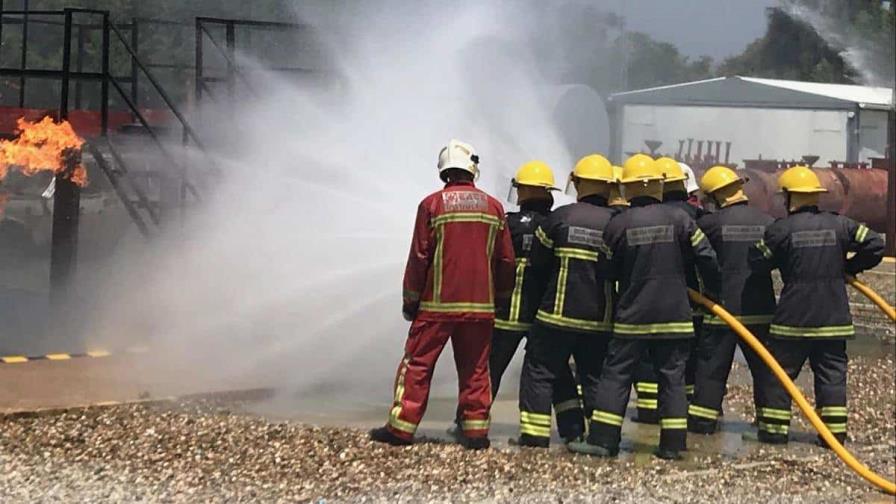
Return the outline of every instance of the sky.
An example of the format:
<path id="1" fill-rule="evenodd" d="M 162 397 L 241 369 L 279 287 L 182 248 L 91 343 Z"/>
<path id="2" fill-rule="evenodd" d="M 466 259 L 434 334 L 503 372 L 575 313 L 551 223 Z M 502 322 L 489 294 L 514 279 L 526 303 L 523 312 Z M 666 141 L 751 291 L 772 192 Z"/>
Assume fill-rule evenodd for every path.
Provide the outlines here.
<path id="1" fill-rule="evenodd" d="M 766 25 L 765 8 L 779 4 L 778 0 L 604 0 L 600 2 L 625 17 L 628 30 L 641 31 L 649 34 L 655 39 L 675 44 L 683 54 L 690 56 L 708 55 L 717 60 L 738 54 L 751 42 L 764 34 Z"/>

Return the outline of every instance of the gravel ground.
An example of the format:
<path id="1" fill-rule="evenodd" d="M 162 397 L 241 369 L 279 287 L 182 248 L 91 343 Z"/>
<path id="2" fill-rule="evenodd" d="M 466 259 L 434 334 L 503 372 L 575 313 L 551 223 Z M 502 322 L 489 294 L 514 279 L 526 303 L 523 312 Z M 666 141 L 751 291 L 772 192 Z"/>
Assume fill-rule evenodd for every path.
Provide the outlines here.
<path id="1" fill-rule="evenodd" d="M 0 418 L 0 500 L 7 502 L 133 502 L 593 502 L 893 502 L 847 470 L 832 453 L 805 442 L 813 437 L 806 433 L 788 447 L 763 447 L 747 441 L 743 456 L 691 455 L 685 463 L 598 460 L 554 451 L 508 448 L 471 453 L 451 444 L 428 440 L 407 448 L 393 448 L 371 443 L 361 431 L 342 428 L 323 428 L 291 422 L 273 421 L 244 413 L 240 403 L 195 401 L 88 408 L 54 414 L 19 415 Z M 877 359 L 857 358 L 850 365 L 850 423 L 854 430 L 849 448 L 865 463 L 890 478 L 896 471 L 896 397 L 893 355 Z M 749 386 L 734 386 L 729 395 L 725 413 L 731 417 L 752 418 Z"/>
<path id="2" fill-rule="evenodd" d="M 851 309 L 857 329 L 869 331 L 884 341 L 892 342 L 896 341 L 896 325 L 885 316 L 880 309 L 862 294 L 852 287 L 848 287 L 847 291 L 850 298 Z M 885 262 L 873 270 L 859 275 L 859 278 L 873 289 L 891 305 L 896 304 L 896 274 L 893 263 Z"/>

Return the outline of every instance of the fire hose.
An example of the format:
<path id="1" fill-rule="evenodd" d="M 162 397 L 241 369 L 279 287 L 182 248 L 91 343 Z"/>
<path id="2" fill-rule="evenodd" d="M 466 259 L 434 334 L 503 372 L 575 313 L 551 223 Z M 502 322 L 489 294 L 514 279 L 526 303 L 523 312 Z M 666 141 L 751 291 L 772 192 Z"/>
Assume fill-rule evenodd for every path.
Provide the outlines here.
<path id="1" fill-rule="evenodd" d="M 704 306 L 734 330 L 769 367 L 796 403 L 799 408 L 822 438 L 841 460 L 852 470 L 867 481 L 888 493 L 896 495 L 896 482 L 889 481 L 871 470 L 856 459 L 833 435 L 780 365 L 764 346 L 750 331 L 725 309 L 721 306 L 692 289 L 688 289 L 690 298 L 695 302 Z"/>
<path id="2" fill-rule="evenodd" d="M 852 276 L 847 276 L 847 282 L 864 295 L 881 309 L 891 320 L 896 321 L 896 309 L 888 304 L 883 298 L 867 285 L 856 278 Z"/>

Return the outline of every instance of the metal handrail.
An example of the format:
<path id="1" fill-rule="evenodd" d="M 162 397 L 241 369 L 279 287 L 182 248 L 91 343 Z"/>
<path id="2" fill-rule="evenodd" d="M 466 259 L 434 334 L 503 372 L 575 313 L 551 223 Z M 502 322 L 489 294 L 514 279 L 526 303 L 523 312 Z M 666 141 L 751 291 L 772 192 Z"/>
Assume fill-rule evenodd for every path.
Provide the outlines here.
<path id="1" fill-rule="evenodd" d="M 268 27 L 279 28 L 286 30 L 295 30 L 308 28 L 307 24 L 266 21 L 232 19 L 209 17 L 201 17 L 196 17 L 196 21 L 218 24 L 229 24 L 231 23 L 246 26 Z"/>
<path id="2" fill-rule="evenodd" d="M 106 146 L 119 168 L 119 169 L 129 181 L 134 192 L 140 202 L 146 209 L 153 223 L 159 226 L 160 222 L 160 218 L 154 207 L 144 192 L 135 184 L 130 179 L 130 173 L 122 156 L 109 140 L 110 139 L 106 138 Z"/>
<path id="3" fill-rule="evenodd" d="M 104 173 L 111 184 L 113 189 L 121 201 L 130 217 L 144 237 L 149 237 L 149 231 L 147 226 L 140 214 L 128 197 L 121 185 L 119 179 L 112 169 L 108 164 L 102 154 L 92 143 L 85 143 L 84 147 L 86 151 L 92 155 L 97 164 Z"/>
<path id="4" fill-rule="evenodd" d="M 132 112 L 141 124 L 147 131 L 153 141 L 170 163 L 181 171 L 183 182 L 186 183 L 186 175 L 185 170 L 168 151 L 164 146 L 158 136 L 145 118 L 128 96 L 124 89 L 116 79 L 110 75 L 109 81 L 118 92 L 122 99 Z"/>
<path id="5" fill-rule="evenodd" d="M 214 37 L 205 27 L 200 24 L 199 27 L 206 34 L 213 45 L 217 48 L 227 64 L 229 68 L 232 68 L 234 73 L 245 83 L 252 95 L 257 97 L 258 94 L 251 83 L 245 75 L 240 67 L 230 57 L 225 49 L 216 41 Z M 202 77 L 202 80 L 208 80 L 208 77 Z"/>
<path id="6" fill-rule="evenodd" d="M 197 146 L 207 155 L 207 152 L 202 142 L 173 102 L 155 78 L 143 64 L 127 42 L 122 34 L 114 24 L 110 22 L 109 25 L 111 31 L 115 33 L 126 50 L 131 56 L 136 64 L 143 72 L 169 108 L 181 124 L 184 129 L 186 135 L 190 137 Z M 114 79 L 110 74 L 109 79 Z"/>

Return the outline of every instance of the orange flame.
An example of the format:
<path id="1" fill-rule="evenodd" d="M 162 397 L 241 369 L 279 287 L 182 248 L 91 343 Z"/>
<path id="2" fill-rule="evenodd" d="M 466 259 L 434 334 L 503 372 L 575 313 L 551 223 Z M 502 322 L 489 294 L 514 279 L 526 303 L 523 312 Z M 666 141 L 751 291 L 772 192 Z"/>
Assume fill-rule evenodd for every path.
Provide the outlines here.
<path id="1" fill-rule="evenodd" d="M 84 142 L 74 131 L 69 122 L 55 123 L 52 118 L 46 117 L 38 122 L 30 122 L 21 117 L 17 121 L 17 129 L 19 136 L 13 140 L 0 140 L 0 181 L 4 178 L 10 169 L 17 169 L 27 177 L 42 171 L 50 171 L 57 175 L 65 171 L 64 152 L 70 149 L 80 149 Z M 66 176 L 74 183 L 82 187 L 87 184 L 86 170 L 79 164 Z"/>

